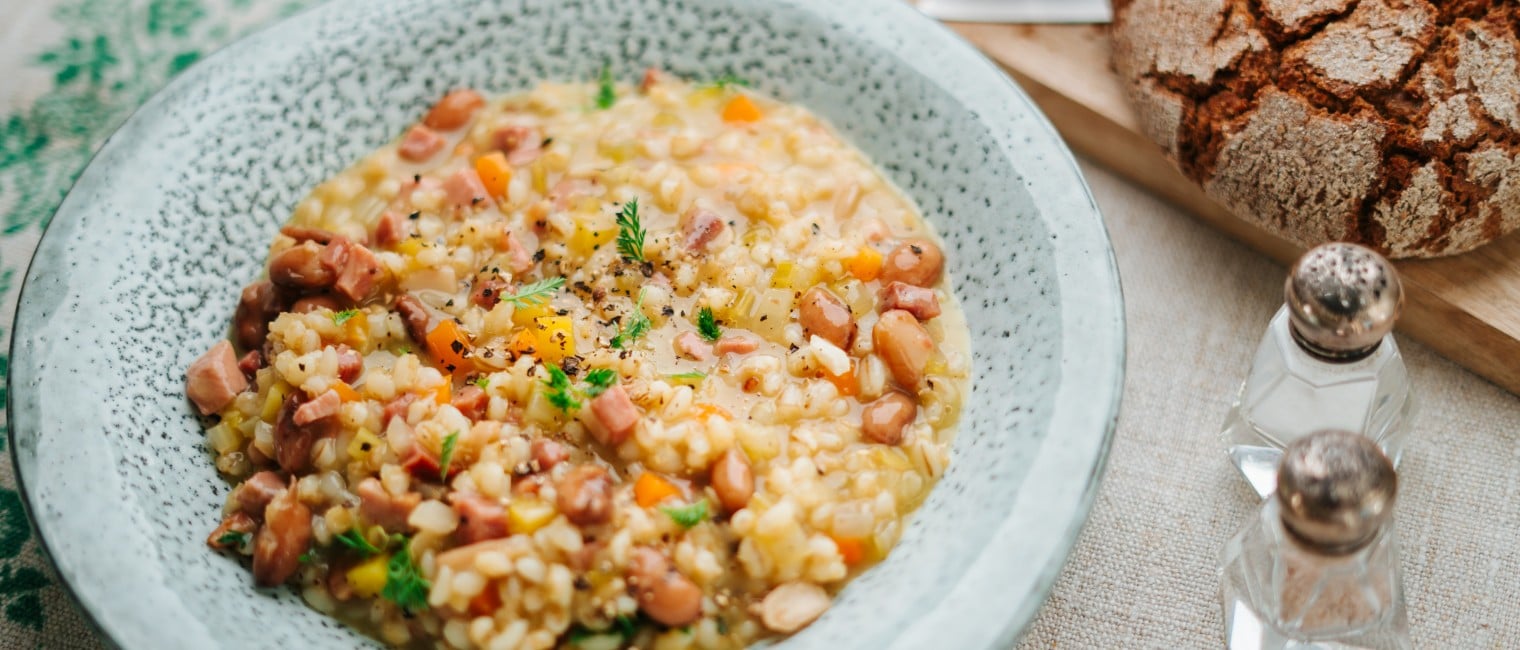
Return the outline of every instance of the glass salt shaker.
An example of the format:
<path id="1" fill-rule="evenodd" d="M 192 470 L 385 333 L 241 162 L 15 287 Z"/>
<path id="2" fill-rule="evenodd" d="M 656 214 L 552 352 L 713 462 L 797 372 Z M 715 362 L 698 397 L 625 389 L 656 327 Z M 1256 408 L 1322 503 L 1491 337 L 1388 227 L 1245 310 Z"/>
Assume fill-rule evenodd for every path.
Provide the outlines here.
<path id="1" fill-rule="evenodd" d="M 1351 432 L 1327 431 L 1300 438 L 1288 446 L 1282 458 L 1275 496 L 1265 502 L 1257 517 L 1227 543 L 1222 556 L 1222 600 L 1227 645 L 1231 650 L 1396 649 L 1411 648 L 1395 531 L 1391 517 L 1396 494 L 1396 474 L 1391 462 L 1369 438 Z"/>
<path id="2" fill-rule="evenodd" d="M 1339 429 L 1362 433 L 1378 443 L 1397 468 L 1413 414 L 1407 371 L 1391 331 L 1402 307 L 1402 290 L 1396 271 L 1387 260 L 1366 247 L 1345 243 L 1329 243 L 1312 249 L 1295 263 L 1285 284 L 1285 303 L 1272 320 L 1220 433 L 1231 460 L 1262 498 L 1271 492 L 1281 450 L 1293 441 L 1316 430 Z"/>

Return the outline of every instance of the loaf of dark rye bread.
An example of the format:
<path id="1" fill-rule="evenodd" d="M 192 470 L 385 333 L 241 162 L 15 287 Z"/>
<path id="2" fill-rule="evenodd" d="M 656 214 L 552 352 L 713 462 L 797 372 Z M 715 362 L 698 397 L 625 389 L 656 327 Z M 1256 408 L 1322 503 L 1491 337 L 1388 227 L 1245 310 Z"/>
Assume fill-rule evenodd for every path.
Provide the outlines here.
<path id="1" fill-rule="evenodd" d="M 1520 3 L 1513 0 L 1455 0 L 1433 3 L 1422 0 L 1115 0 L 1114 58 L 1147 135 L 1164 147 L 1182 171 L 1233 212 L 1306 247 L 1328 240 L 1358 241 L 1397 257 L 1430 257 L 1463 252 L 1520 227 Z"/>

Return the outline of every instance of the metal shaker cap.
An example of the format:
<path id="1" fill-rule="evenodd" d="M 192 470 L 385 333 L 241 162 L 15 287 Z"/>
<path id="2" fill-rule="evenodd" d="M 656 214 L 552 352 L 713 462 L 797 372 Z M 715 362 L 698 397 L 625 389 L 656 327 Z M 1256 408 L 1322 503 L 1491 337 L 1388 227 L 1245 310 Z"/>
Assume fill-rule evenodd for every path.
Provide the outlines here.
<path id="1" fill-rule="evenodd" d="M 1292 332 L 1297 341 L 1316 354 L 1333 359 L 1359 358 L 1374 351 L 1384 336 L 1391 332 L 1402 308 L 1403 294 L 1398 274 L 1389 261 L 1368 248 L 1354 244 L 1336 242 L 1321 245 L 1307 252 L 1293 265 L 1285 287 L 1285 299 L 1289 313 Z"/>
<path id="2" fill-rule="evenodd" d="M 1345 431 L 1325 430 L 1297 439 L 1286 447 L 1279 465 L 1275 497 L 1279 503 L 1282 521 L 1292 533 L 1318 550 L 1328 553 L 1350 552 L 1371 541 L 1391 516 L 1397 491 L 1397 477 L 1392 463 L 1376 444 L 1365 436 Z"/>

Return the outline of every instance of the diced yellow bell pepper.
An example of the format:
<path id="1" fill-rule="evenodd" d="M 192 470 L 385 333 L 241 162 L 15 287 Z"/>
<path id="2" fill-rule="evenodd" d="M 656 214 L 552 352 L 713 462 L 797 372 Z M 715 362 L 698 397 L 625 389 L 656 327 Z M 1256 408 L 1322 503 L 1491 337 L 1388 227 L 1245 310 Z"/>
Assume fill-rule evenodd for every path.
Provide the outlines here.
<path id="1" fill-rule="evenodd" d="M 576 347 L 571 316 L 546 316 L 536 318 L 532 329 L 536 342 L 537 357 L 545 361 L 557 364 L 565 358 L 576 354 Z"/>
<path id="2" fill-rule="evenodd" d="M 552 505 L 538 498 L 519 498 L 512 501 L 508 508 L 508 521 L 509 531 L 514 534 L 531 534 L 544 527 L 554 519 L 558 513 Z"/>
<path id="3" fill-rule="evenodd" d="M 421 251 L 424 246 L 423 240 L 413 237 L 405 239 L 398 243 L 395 247 L 396 252 L 409 258 L 413 258 Z"/>
<path id="4" fill-rule="evenodd" d="M 347 447 L 347 451 L 351 460 L 360 461 L 368 460 L 380 444 L 380 439 L 373 433 L 366 429 L 361 428 L 355 435 Z"/>
<path id="5" fill-rule="evenodd" d="M 521 306 L 516 306 L 512 315 L 512 320 L 514 324 L 524 327 L 531 327 L 538 318 L 553 316 L 555 313 L 553 308 L 548 302 L 538 304 Z"/>
<path id="6" fill-rule="evenodd" d="M 391 556 L 387 553 L 373 556 L 348 570 L 345 576 L 355 595 L 364 598 L 373 598 L 381 593 L 387 580 L 387 565 Z"/>
<path id="7" fill-rule="evenodd" d="M 270 388 L 260 414 L 261 419 L 270 423 L 274 423 L 287 394 L 287 385 L 283 383 L 276 383 Z"/>
<path id="8" fill-rule="evenodd" d="M 587 256 L 600 246 L 612 241 L 616 237 L 618 230 L 615 221 L 600 214 L 592 216 L 583 216 L 578 219 L 576 229 L 569 239 L 569 246 L 573 254 Z"/>

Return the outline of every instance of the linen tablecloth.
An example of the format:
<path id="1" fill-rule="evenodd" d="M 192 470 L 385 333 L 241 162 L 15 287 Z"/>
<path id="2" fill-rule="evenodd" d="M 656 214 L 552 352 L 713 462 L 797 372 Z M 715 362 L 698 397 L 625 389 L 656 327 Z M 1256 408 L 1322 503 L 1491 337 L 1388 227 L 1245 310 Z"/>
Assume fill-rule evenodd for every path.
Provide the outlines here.
<path id="1" fill-rule="evenodd" d="M 1203 648 L 1223 645 L 1215 569 L 1219 548 L 1258 506 L 1213 438 L 1267 321 L 1280 304 L 1283 269 L 1099 168 L 1083 164 L 1114 240 L 1126 300 L 1129 362 L 1118 432 L 1090 521 L 1043 610 L 1020 643 L 1021 648 Z M 0 349 L 8 350 L 11 318 L 24 270 L 48 217 L 91 153 L 131 111 L 176 72 L 258 24 L 300 8 L 307 0 L 0 0 Z M 1401 472 L 1398 518 L 1413 632 L 1420 648 L 1520 648 L 1520 414 L 1519 400 L 1411 342 L 1401 339 L 1421 409 Z M 8 457 L 0 465 L 0 648 L 94 648 L 102 645 L 45 562 L 23 512 Z"/>

